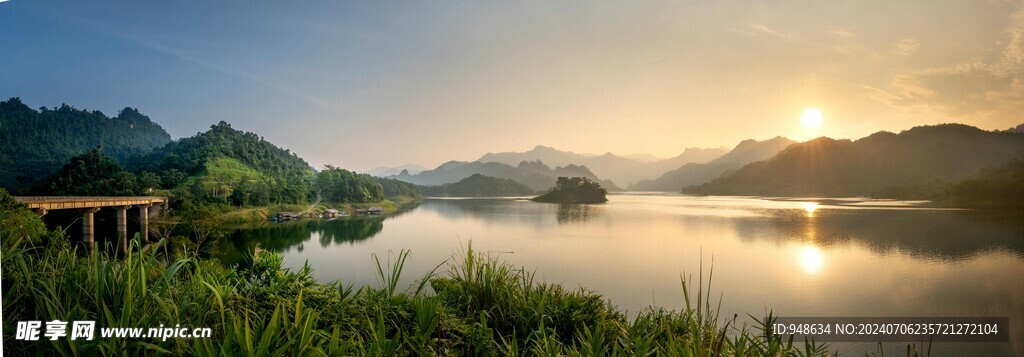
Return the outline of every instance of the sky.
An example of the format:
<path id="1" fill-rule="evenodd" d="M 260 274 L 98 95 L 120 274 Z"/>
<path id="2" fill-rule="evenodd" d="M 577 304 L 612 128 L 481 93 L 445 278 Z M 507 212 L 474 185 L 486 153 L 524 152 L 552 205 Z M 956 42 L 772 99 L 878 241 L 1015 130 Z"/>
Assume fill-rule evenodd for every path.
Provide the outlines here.
<path id="1" fill-rule="evenodd" d="M 293 151 L 317 167 L 327 164 L 358 170 L 413 163 L 431 167 L 450 160 L 473 160 L 488 152 L 525 151 L 539 144 L 584 153 L 677 155 L 686 147 L 731 147 L 745 139 L 767 139 L 780 135 L 801 141 L 820 136 L 855 139 L 883 129 L 896 132 L 918 125 L 959 122 L 987 129 L 1004 129 L 1024 123 L 1024 0 L 702 1 L 162 1 L 79 1 L 11 0 L 0 4 L 0 98 L 19 97 L 31 107 L 68 105 L 115 115 L 123 107 L 139 108 L 176 138 L 193 135 L 222 120 Z M 809 130 L 799 120 L 808 107 L 822 110 L 822 126 Z"/>

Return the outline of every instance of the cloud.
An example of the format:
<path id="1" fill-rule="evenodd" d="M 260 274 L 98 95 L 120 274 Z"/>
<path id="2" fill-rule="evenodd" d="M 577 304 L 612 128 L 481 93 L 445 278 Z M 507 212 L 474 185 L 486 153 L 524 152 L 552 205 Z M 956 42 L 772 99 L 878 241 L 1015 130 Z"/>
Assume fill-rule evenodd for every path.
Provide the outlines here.
<path id="1" fill-rule="evenodd" d="M 920 46 L 920 41 L 915 38 L 907 38 L 899 41 L 895 43 L 894 48 L 894 52 L 898 55 L 903 56 L 907 56 L 912 54 L 918 50 Z"/>
<path id="2" fill-rule="evenodd" d="M 828 33 L 834 36 L 845 39 L 851 39 L 857 36 L 852 30 L 837 27 L 833 26 L 828 26 Z"/>
<path id="3" fill-rule="evenodd" d="M 758 24 L 754 24 L 747 27 L 743 28 L 736 29 L 736 31 L 747 35 L 757 37 L 762 36 L 766 36 L 778 38 L 783 39 L 788 39 L 792 38 L 792 35 L 765 25 Z"/>
<path id="4" fill-rule="evenodd" d="M 1004 52 L 1005 61 L 1013 65 L 1019 66 L 1024 65 L 1024 6 L 1012 15 L 1012 23 L 1014 24 L 1005 31 L 1010 34 L 1010 40 Z"/>
<path id="5" fill-rule="evenodd" d="M 951 65 L 918 70 L 896 76 L 887 90 L 871 87 L 865 87 L 873 92 L 875 98 L 898 107 L 914 107 L 929 112 L 962 118 L 973 118 L 1006 123 L 1017 123 L 1024 118 L 1024 7 L 1010 15 L 1009 22 L 1004 32 L 1010 38 L 994 41 L 997 46 L 1006 46 L 993 58 L 974 58 L 968 61 Z M 919 42 L 914 38 L 897 41 L 895 53 L 903 56 L 911 54 L 919 48 Z"/>

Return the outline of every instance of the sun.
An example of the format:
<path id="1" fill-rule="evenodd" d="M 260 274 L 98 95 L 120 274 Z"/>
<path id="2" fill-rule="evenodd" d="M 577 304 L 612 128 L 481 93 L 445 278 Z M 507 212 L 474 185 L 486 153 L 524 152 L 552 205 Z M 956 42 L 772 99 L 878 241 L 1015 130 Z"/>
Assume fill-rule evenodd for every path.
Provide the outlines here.
<path id="1" fill-rule="evenodd" d="M 822 111 L 816 108 L 807 108 L 803 113 L 800 118 L 801 122 L 805 128 L 810 129 L 815 129 L 821 126 L 823 120 Z"/>

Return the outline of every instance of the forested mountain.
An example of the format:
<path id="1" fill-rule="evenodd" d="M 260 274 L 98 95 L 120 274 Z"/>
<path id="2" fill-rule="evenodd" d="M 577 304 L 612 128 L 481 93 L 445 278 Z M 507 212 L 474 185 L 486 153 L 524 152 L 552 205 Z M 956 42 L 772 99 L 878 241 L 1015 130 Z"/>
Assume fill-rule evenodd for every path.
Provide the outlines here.
<path id="1" fill-rule="evenodd" d="M 1015 127 L 1011 128 L 1010 128 L 1004 131 L 1009 132 L 1024 133 L 1024 124 L 1021 124 Z"/>
<path id="2" fill-rule="evenodd" d="M 792 196 L 843 196 L 866 195 L 894 186 L 925 184 L 939 181 L 954 182 L 978 173 L 979 169 L 1001 165 L 1024 152 L 1024 134 L 1009 132 L 991 132 L 960 124 L 915 127 L 902 133 L 879 132 L 855 141 L 821 138 L 790 146 L 769 160 L 754 163 L 702 185 L 688 188 L 684 192 L 707 194 Z"/>
<path id="3" fill-rule="evenodd" d="M 437 186 L 423 186 L 419 189 L 427 196 L 481 197 L 519 196 L 532 194 L 537 191 L 514 180 L 492 177 L 479 174 L 474 174 L 455 183 L 449 183 Z"/>
<path id="4" fill-rule="evenodd" d="M 699 148 L 687 148 L 680 154 L 672 158 L 652 162 L 639 159 L 620 156 L 610 153 L 599 155 L 587 155 L 564 151 L 544 146 L 537 146 L 533 149 L 525 152 L 488 153 L 481 157 L 477 162 L 495 162 L 513 165 L 525 161 L 540 161 L 549 165 L 558 166 L 578 165 L 587 167 L 596 175 L 624 186 L 640 180 L 656 177 L 687 163 L 704 163 L 719 157 L 728 151 L 724 148 L 703 149 Z"/>
<path id="5" fill-rule="evenodd" d="M 80 110 L 67 105 L 53 109 L 41 108 L 37 110 L 31 109 L 17 97 L 0 103 L 0 185 L 16 193 L 24 191 L 41 179 L 57 171 L 73 157 L 99 147 L 103 154 L 124 165 L 130 157 L 148 152 L 154 148 L 167 144 L 171 139 L 164 129 L 134 108 L 125 108 L 116 117 L 109 117 L 98 111 Z"/>
<path id="6" fill-rule="evenodd" d="M 272 203 L 293 203 L 306 201 L 311 194 L 314 172 L 307 162 L 285 149 L 279 148 L 253 133 L 239 131 L 222 121 L 203 133 L 171 142 L 132 162 L 130 168 L 136 171 L 146 171 L 155 173 L 161 178 L 163 188 L 173 188 L 178 198 L 249 205 L 260 205 Z"/>
<path id="7" fill-rule="evenodd" d="M 395 179 L 376 177 L 374 178 L 382 187 L 383 193 L 386 198 L 392 199 L 397 198 L 414 199 L 418 199 L 422 198 L 422 194 L 417 186 L 413 184 Z"/>
<path id="8" fill-rule="evenodd" d="M 1011 160 L 1007 163 L 995 168 L 982 169 L 980 173 L 953 185 L 948 189 L 940 200 L 949 205 L 963 207 L 998 208 L 1013 208 L 1020 209 L 1024 208 L 1024 156 Z"/>
<path id="9" fill-rule="evenodd" d="M 740 142 L 735 148 L 724 155 L 704 164 L 694 163 L 687 164 L 666 173 L 654 180 L 643 180 L 629 187 L 630 190 L 643 191 L 661 191 L 676 192 L 684 187 L 705 183 L 731 170 L 737 169 L 749 163 L 766 159 L 776 154 L 790 145 L 797 142 L 783 137 L 776 137 L 772 139 L 761 141 L 750 139 Z"/>
<path id="10" fill-rule="evenodd" d="M 601 180 L 586 167 L 575 165 L 568 165 L 564 167 L 557 167 L 553 169 L 539 161 L 525 161 L 514 167 L 509 165 L 493 162 L 468 162 L 450 161 L 432 170 L 428 170 L 414 175 L 404 173 L 389 177 L 422 186 L 433 186 L 457 182 L 474 174 L 480 174 L 493 177 L 510 179 L 526 185 L 534 190 L 547 190 L 555 185 L 558 176 L 574 176 L 585 177 L 599 182 L 612 190 L 618 190 L 617 186 L 606 180 Z"/>

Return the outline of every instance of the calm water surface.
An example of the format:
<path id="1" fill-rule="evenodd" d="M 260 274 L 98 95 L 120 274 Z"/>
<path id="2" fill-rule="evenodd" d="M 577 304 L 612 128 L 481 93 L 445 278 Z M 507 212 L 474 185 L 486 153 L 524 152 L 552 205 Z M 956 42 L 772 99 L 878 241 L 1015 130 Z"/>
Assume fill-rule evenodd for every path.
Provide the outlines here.
<path id="1" fill-rule="evenodd" d="M 605 205 L 567 205 L 536 203 L 520 199 L 428 199 L 415 208 L 384 218 L 355 217 L 330 221 L 313 220 L 238 229 L 223 240 L 219 255 L 227 263 L 236 262 L 244 251 L 258 245 L 281 253 L 287 265 L 296 269 L 308 261 L 320 281 L 342 281 L 359 285 L 376 283 L 371 255 L 411 249 L 404 280 L 407 285 L 472 241 L 474 250 L 490 253 L 537 272 L 538 278 L 597 291 L 624 310 L 636 311 L 650 304 L 678 310 L 683 304 L 680 274 L 698 278 L 703 258 L 705 278 L 713 260 L 713 295 L 723 294 L 722 315 L 762 314 L 769 309 L 782 316 L 1009 316 L 1011 343 L 937 343 L 932 346 L 934 355 L 988 354 L 1024 356 L 1024 220 L 1020 215 L 976 211 L 924 209 L 912 202 L 866 201 L 853 199 L 797 200 L 726 197 L 698 197 L 664 194 L 613 194 Z M 876 345 L 843 344 L 835 346 L 841 351 L 861 355 Z M 905 351 L 905 343 L 889 343 L 886 352 Z"/>

